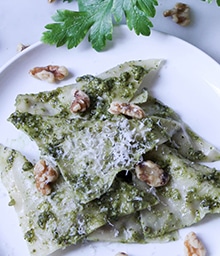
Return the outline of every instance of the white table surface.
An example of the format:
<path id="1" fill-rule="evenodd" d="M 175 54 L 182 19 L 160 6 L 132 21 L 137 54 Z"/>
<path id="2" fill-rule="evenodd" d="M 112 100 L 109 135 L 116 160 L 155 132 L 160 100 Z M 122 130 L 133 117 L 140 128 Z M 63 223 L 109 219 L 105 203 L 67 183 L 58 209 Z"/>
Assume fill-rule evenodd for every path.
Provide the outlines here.
<path id="1" fill-rule="evenodd" d="M 11 58 L 15 56 L 17 52 L 17 46 L 20 42 L 26 45 L 30 45 L 40 40 L 45 25 L 52 22 L 51 16 L 55 13 L 57 9 L 77 9 L 77 2 L 70 3 L 57 0 L 53 3 L 49 4 L 46 0 L 11 0 L 6 1 L 0 0 L 0 15 L 1 19 L 0 24 L 0 66 L 1 66 L 8 62 Z M 182 1 L 191 7 L 191 24 L 186 27 L 182 27 L 173 22 L 170 17 L 167 18 L 163 17 L 163 11 L 172 8 L 177 1 L 173 0 L 166 1 L 164 0 L 159 0 L 159 4 L 157 8 L 157 14 L 152 20 L 155 30 L 161 31 L 180 38 L 192 44 L 208 54 L 220 64 L 220 32 L 219 28 L 220 22 L 220 9 L 215 2 L 209 4 L 200 0 L 188 0 Z"/>

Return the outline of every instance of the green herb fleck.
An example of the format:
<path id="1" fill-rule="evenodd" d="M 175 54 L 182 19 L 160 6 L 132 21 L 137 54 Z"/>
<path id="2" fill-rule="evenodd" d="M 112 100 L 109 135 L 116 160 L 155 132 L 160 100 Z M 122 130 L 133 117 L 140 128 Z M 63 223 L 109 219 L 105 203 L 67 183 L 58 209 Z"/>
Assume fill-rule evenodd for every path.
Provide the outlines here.
<path id="1" fill-rule="evenodd" d="M 8 206 L 14 206 L 16 203 L 15 198 L 14 200 L 13 198 L 9 201 Z"/>
<path id="2" fill-rule="evenodd" d="M 38 217 L 38 221 L 37 222 L 39 226 L 41 229 L 45 229 L 46 225 L 46 224 L 50 219 L 54 219 L 55 218 L 54 214 L 50 211 L 45 211 L 41 213 L 40 213 Z"/>
<path id="3" fill-rule="evenodd" d="M 32 169 L 33 168 L 33 164 L 31 162 L 27 161 L 23 164 L 22 168 L 23 170 L 24 171 L 28 171 Z"/>
<path id="4" fill-rule="evenodd" d="M 29 243 L 33 243 L 31 242 L 35 241 L 36 237 L 35 238 L 35 233 L 33 229 L 28 230 L 25 234 L 24 237 L 25 241 L 26 239 Z"/>

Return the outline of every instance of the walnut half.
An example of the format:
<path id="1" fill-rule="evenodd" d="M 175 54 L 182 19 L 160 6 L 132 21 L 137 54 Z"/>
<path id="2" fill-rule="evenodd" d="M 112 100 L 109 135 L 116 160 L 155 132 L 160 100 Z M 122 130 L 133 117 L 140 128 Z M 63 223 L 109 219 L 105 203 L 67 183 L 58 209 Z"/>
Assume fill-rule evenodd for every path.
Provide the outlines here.
<path id="1" fill-rule="evenodd" d="M 166 185 L 169 180 L 169 176 L 168 175 L 164 170 L 160 168 L 160 166 L 153 162 L 149 160 L 148 160 L 140 163 L 135 166 L 135 171 L 138 179 L 145 182 L 150 186 L 155 187 L 160 187 Z"/>
<path id="2" fill-rule="evenodd" d="M 56 170 L 51 167 L 52 166 L 47 165 L 45 160 L 39 160 L 34 167 L 34 172 L 36 184 L 36 186 L 39 192 L 40 192 L 44 195 L 49 195 L 51 192 L 51 183 L 55 182 L 58 178 L 59 174 Z"/>
<path id="3" fill-rule="evenodd" d="M 90 99 L 88 95 L 84 92 L 80 90 L 74 90 L 73 93 L 73 98 L 74 96 L 72 103 L 70 107 L 71 112 L 75 113 L 79 112 L 83 112 L 87 110 L 90 106 Z"/>
<path id="4" fill-rule="evenodd" d="M 47 65 L 49 66 L 41 67 L 35 67 L 29 71 L 29 74 L 38 79 L 46 81 L 50 83 L 53 83 L 57 81 L 60 81 L 67 77 L 69 73 L 67 68 L 63 66 L 53 65 Z"/>
<path id="5" fill-rule="evenodd" d="M 138 106 L 134 104 L 128 103 L 112 102 L 108 111 L 112 114 L 118 115 L 119 114 L 123 114 L 130 117 L 138 119 L 141 119 L 145 117 L 145 113 L 144 113 L 143 109 Z"/>
<path id="6" fill-rule="evenodd" d="M 184 243 L 184 248 L 185 256 L 206 256 L 206 250 L 204 246 L 200 240 L 199 240 L 194 232 L 190 232 L 185 238 Z"/>

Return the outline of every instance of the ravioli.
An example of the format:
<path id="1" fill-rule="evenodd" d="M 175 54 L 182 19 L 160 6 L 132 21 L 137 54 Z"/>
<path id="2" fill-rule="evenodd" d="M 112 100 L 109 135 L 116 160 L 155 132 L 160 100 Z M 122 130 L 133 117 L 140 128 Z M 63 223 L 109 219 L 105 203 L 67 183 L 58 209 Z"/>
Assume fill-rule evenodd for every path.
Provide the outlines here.
<path id="1" fill-rule="evenodd" d="M 50 196 L 44 196 L 36 189 L 33 169 L 33 165 L 23 156 L 17 151 L 7 148 L 0 144 L 0 172 L 2 181 L 7 189 L 19 217 L 20 224 L 23 230 L 25 239 L 29 248 L 30 254 L 38 256 L 47 255 L 60 248 L 64 248 L 69 245 L 82 241 L 88 234 L 114 219 L 137 211 L 141 209 L 150 207 L 158 202 L 152 194 L 136 189 L 133 185 L 116 178 L 110 189 L 98 199 L 92 201 L 86 204 L 78 204 L 74 199 L 74 193 L 70 186 L 69 187 L 61 176 L 53 187 L 53 191 Z"/>
<path id="2" fill-rule="evenodd" d="M 163 144 L 145 155 L 145 159 L 153 161 L 157 163 L 170 174 L 170 181 L 166 186 L 152 189 L 147 184 L 140 181 L 134 177 L 134 183 L 136 188 L 138 187 L 144 191 L 149 191 L 156 196 L 159 201 L 157 205 L 153 206 L 149 209 L 145 209 L 122 218 L 110 224 L 107 224 L 89 235 L 88 240 L 104 240 L 118 242 L 143 243 L 172 241 L 178 239 L 178 230 L 182 228 L 190 226 L 201 221 L 206 215 L 220 213 L 220 172 L 214 168 L 210 168 L 201 164 L 193 162 L 183 157 L 174 149 Z"/>
<path id="3" fill-rule="evenodd" d="M 61 118 L 40 116 L 16 112 L 9 118 L 16 127 L 26 132 L 38 145 L 41 151 L 42 157 L 51 160 L 57 165 L 65 180 L 71 187 L 74 192 L 75 199 L 76 201 L 85 203 L 99 197 L 109 189 L 113 182 L 118 172 L 132 169 L 135 164 L 141 159 L 142 155 L 156 146 L 165 142 L 179 129 L 178 123 L 168 120 L 156 117 L 152 117 L 139 121 L 122 117 L 116 119 L 118 120 L 92 121 L 84 121 L 75 127 L 74 121 Z M 36 123 L 41 125 L 36 126 Z"/>
<path id="4" fill-rule="evenodd" d="M 141 103 L 147 101 L 146 93 L 142 89 L 146 87 L 146 84 L 150 85 L 152 81 L 158 73 L 164 61 L 160 59 L 150 59 L 148 60 L 143 60 L 131 61 L 120 64 L 96 76 L 89 74 L 78 77 L 76 83 L 57 88 L 56 90 L 40 92 L 36 94 L 21 94 L 16 97 L 16 109 L 20 112 L 27 112 L 32 114 L 47 115 L 55 115 L 64 111 L 69 111 L 69 107 L 72 102 L 73 95 L 72 94 L 72 89 L 81 89 L 85 87 L 90 90 L 90 94 L 93 91 L 93 95 L 97 93 L 103 95 L 105 103 L 110 103 L 113 99 L 127 102 L 136 100 L 138 95 L 145 95 L 144 99 L 135 103 Z M 100 103 L 101 98 L 97 98 L 97 102 Z M 81 118 L 81 116 L 74 116 L 76 118 Z M 103 85 L 103 88 L 99 85 Z"/>
<path id="5" fill-rule="evenodd" d="M 46 255 L 60 248 L 90 240 L 114 241 L 132 243 L 145 243 L 153 241 L 169 241 L 178 239 L 178 230 L 198 222 L 208 214 L 219 213 L 220 209 L 220 189 L 219 185 L 220 175 L 218 171 L 200 164 L 201 161 L 216 161 L 220 159 L 220 151 L 215 147 L 195 133 L 189 126 L 184 123 L 176 112 L 149 94 L 148 88 L 162 66 L 162 60 L 128 61 L 97 76 L 85 75 L 77 78 L 76 83 L 48 91 L 32 94 L 18 95 L 15 102 L 16 109 L 10 116 L 8 120 L 18 129 L 26 133 L 31 139 L 37 143 L 41 153 L 40 158 L 44 159 L 60 172 L 59 178 L 53 185 L 51 194 L 47 197 L 37 191 L 33 171 L 33 164 L 17 151 L 0 145 L 0 168 L 1 178 L 8 191 L 17 212 L 31 255 Z M 150 160 L 160 165 L 170 176 L 169 182 L 163 187 L 153 188 L 138 179 L 134 171 L 136 164 L 146 160 Z M 140 120 L 125 114 L 114 114 L 108 110 L 112 102 L 118 102 L 122 104 L 135 104 L 144 111 L 144 115 Z M 81 90 L 89 96 L 91 103 L 85 112 L 73 113 L 70 109 L 73 99 L 74 90 Z"/>
<path id="6" fill-rule="evenodd" d="M 199 161 L 208 158 L 203 146 L 210 149 L 211 145 L 204 142 L 199 136 L 192 138 L 192 131 L 186 131 L 183 123 L 172 110 L 167 108 L 164 119 L 161 113 L 166 107 L 153 100 L 146 92 L 146 86 L 157 73 L 161 65 L 161 60 L 148 60 L 146 61 L 133 61 L 122 64 L 96 77 L 89 75 L 85 75 L 77 79 L 77 83 L 48 92 L 41 92 L 37 94 L 19 95 L 16 100 L 16 112 L 11 115 L 9 119 L 17 128 L 27 133 L 37 144 L 43 157 L 57 165 L 63 177 L 75 192 L 75 200 L 85 203 L 99 197 L 109 189 L 117 173 L 123 170 L 130 170 L 141 158 L 146 152 L 163 143 L 168 142 L 179 147 L 179 151 L 188 154 L 190 146 L 191 155 L 199 157 Z M 111 102 L 116 100 L 122 102 L 139 102 L 145 111 L 147 117 L 140 120 L 129 119 L 122 115 L 114 116 L 108 112 Z M 72 91 L 77 88 L 84 91 L 91 98 L 91 105 L 87 112 L 74 114 L 70 110 L 72 98 Z M 220 156 L 220 152 L 212 148 L 212 160 Z"/>
<path id="7" fill-rule="evenodd" d="M 63 177 L 73 189 L 75 193 L 75 200 L 81 202 L 85 203 L 99 197 L 108 190 L 111 186 L 117 173 L 123 170 L 130 170 L 141 159 L 142 155 L 156 146 L 165 142 L 180 128 L 176 121 L 151 116 L 140 120 L 129 119 L 122 115 L 115 116 L 109 113 L 108 109 L 111 102 L 116 99 L 122 102 L 128 102 L 132 100 L 146 101 L 146 93 L 140 89 L 143 79 L 152 75 L 151 70 L 154 72 L 159 69 L 160 64 L 160 60 L 141 61 L 125 63 L 97 77 L 89 75 L 77 79 L 78 83 L 69 87 L 59 88 L 50 92 L 45 92 L 35 95 L 19 95 L 16 101 L 16 105 L 17 111 L 11 115 L 9 119 L 17 128 L 26 132 L 37 144 L 41 151 L 42 157 L 55 163 L 58 167 Z M 90 108 L 85 113 L 79 114 L 73 114 L 70 110 L 71 101 L 68 98 L 74 88 L 80 88 L 89 95 L 92 103 Z M 122 74 L 118 70 L 123 70 Z M 146 66 L 149 62 L 150 67 Z"/>
<path id="8" fill-rule="evenodd" d="M 169 146 L 174 148 L 184 157 L 192 161 L 199 162 L 212 162 L 220 160 L 220 150 L 194 132 L 188 125 L 184 123 L 179 115 L 172 109 L 153 97 L 149 95 L 148 99 L 142 106 L 142 107 L 148 115 L 152 115 L 163 118 L 175 120 L 182 127 L 174 135 L 169 142 Z"/>
<path id="9" fill-rule="evenodd" d="M 220 172 L 214 168 L 210 168 L 202 164 L 196 163 L 182 157 L 177 153 L 175 149 L 170 148 L 165 145 L 161 145 L 157 150 L 154 150 L 145 156 L 147 158 L 158 163 L 169 172 L 171 178 L 168 185 L 157 189 L 156 193 L 160 202 L 161 202 L 158 206 L 152 208 L 152 212 L 145 211 L 141 211 L 141 221 L 143 226 L 143 230 L 147 230 L 145 234 L 146 239 L 151 238 L 155 238 L 157 237 L 178 229 L 190 226 L 200 221 L 208 214 L 220 213 Z"/>

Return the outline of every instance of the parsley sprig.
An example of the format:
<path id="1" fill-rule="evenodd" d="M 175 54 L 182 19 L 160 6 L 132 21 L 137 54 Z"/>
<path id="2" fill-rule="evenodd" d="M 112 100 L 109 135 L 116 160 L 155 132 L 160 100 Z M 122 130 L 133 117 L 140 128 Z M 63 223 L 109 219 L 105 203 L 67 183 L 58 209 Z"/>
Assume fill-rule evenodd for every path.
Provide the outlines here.
<path id="1" fill-rule="evenodd" d="M 94 49 L 101 52 L 105 46 L 107 40 L 112 40 L 112 36 L 114 27 L 114 24 L 119 24 L 124 17 L 127 25 L 130 30 L 134 30 L 137 35 L 141 34 L 147 36 L 150 34 L 151 28 L 153 26 L 150 18 L 155 16 L 156 12 L 156 7 L 158 4 L 157 0 L 78 0 L 78 7 L 79 11 L 63 10 L 58 10 L 56 14 L 51 18 L 56 22 L 44 26 L 48 30 L 43 33 L 42 40 L 45 43 L 55 45 L 59 47 L 66 44 L 67 48 L 70 49 L 79 45 L 88 34 L 88 39 Z M 72 0 L 62 0 L 65 1 L 72 2 Z"/>
<path id="2" fill-rule="evenodd" d="M 55 22 L 44 26 L 47 30 L 43 32 L 42 41 L 47 44 L 55 45 L 59 47 L 66 44 L 67 48 L 70 49 L 79 45 L 88 34 L 88 39 L 94 49 L 100 52 L 104 48 L 108 40 L 112 40 L 114 24 L 119 24 L 124 17 L 129 30 L 134 30 L 137 35 L 141 34 L 146 36 L 150 35 L 151 29 L 153 25 L 150 19 L 154 17 L 156 13 L 156 7 L 158 4 L 158 0 L 78 0 L 78 7 L 79 11 L 63 10 L 57 10 L 57 13 L 52 18 Z M 212 3 L 214 0 L 201 0 L 208 3 Z M 61 0 L 64 2 L 72 2 L 75 0 Z M 215 0 L 217 5 L 220 6 L 220 0 Z"/>
<path id="3" fill-rule="evenodd" d="M 208 3 L 212 3 L 214 1 L 212 0 L 201 0 Z M 220 0 L 216 0 L 217 5 L 220 6 Z"/>

